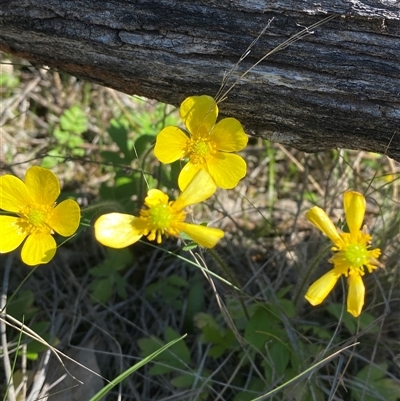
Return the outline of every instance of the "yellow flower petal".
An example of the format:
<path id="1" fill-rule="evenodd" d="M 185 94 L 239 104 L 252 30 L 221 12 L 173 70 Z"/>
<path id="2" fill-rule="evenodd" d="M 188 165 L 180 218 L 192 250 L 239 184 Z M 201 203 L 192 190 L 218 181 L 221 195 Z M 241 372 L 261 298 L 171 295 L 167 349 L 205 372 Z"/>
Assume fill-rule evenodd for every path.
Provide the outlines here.
<path id="1" fill-rule="evenodd" d="M 170 126 L 165 128 L 157 135 L 156 142 L 154 150 L 154 154 L 159 161 L 163 163 L 171 163 L 177 160 L 181 159 L 185 157 L 185 150 L 189 139 L 182 130 L 177 127 Z"/>
<path id="2" fill-rule="evenodd" d="M 343 197 L 344 209 L 347 224 L 352 235 L 357 235 L 359 230 L 361 229 L 364 218 L 366 206 L 366 202 L 364 196 L 358 192 L 352 191 L 345 192 Z"/>
<path id="3" fill-rule="evenodd" d="M 231 189 L 237 186 L 240 179 L 242 179 L 246 174 L 246 170 L 247 168 L 246 163 L 243 158 L 235 154 L 226 153 L 218 152 L 208 159 L 207 162 L 208 171 L 214 180 L 217 186 L 224 189 Z"/>
<path id="4" fill-rule="evenodd" d="M 30 195 L 35 203 L 42 205 L 53 205 L 60 193 L 60 184 L 58 179 L 56 175 L 51 171 L 41 167 L 35 166 L 28 169 L 25 175 L 25 184 L 28 190 Z"/>
<path id="5" fill-rule="evenodd" d="M 343 241 L 333 223 L 328 216 L 324 210 L 314 205 L 310 210 L 306 212 L 305 216 L 314 226 L 324 233 L 327 237 L 331 239 L 334 244 L 339 248 L 343 247 L 344 245 Z"/>
<path id="6" fill-rule="evenodd" d="M 23 241 L 26 238 L 27 234 L 18 229 L 16 224 L 18 220 L 18 217 L 6 216 L 0 215 L 0 253 L 5 253 L 10 252 L 16 249 Z"/>
<path id="7" fill-rule="evenodd" d="M 181 210 L 186 207 L 193 204 L 201 202 L 207 199 L 215 193 L 217 187 L 214 181 L 208 173 L 208 172 L 202 169 L 198 172 L 190 182 L 186 188 L 179 196 L 172 206 L 175 210 Z"/>
<path id="8" fill-rule="evenodd" d="M 161 191 L 157 189 L 150 189 L 147 193 L 147 195 L 144 201 L 145 205 L 150 208 L 153 206 L 160 204 L 168 204 L 169 199 L 168 195 Z"/>
<path id="9" fill-rule="evenodd" d="M 32 203 L 32 199 L 30 195 L 26 186 L 23 181 L 16 177 L 11 175 L 5 175 L 0 177 L 0 209 L 6 210 L 6 211 L 18 213 L 20 210 L 28 204 Z"/>
<path id="10" fill-rule="evenodd" d="M 355 317 L 357 317 L 361 314 L 362 308 L 364 304 L 365 294 L 365 287 L 361 276 L 356 272 L 350 271 L 348 278 L 348 286 L 349 284 L 347 303 L 347 311 Z"/>
<path id="11" fill-rule="evenodd" d="M 182 169 L 179 175 L 178 180 L 178 184 L 180 191 L 184 191 L 189 184 L 193 179 L 198 172 L 203 169 L 207 167 L 206 166 L 195 164 L 189 161 Z"/>
<path id="12" fill-rule="evenodd" d="M 202 246 L 208 248 L 213 248 L 217 243 L 224 235 L 223 231 L 219 229 L 205 226 L 185 223 L 180 223 L 181 231 L 190 237 L 197 243 Z"/>
<path id="13" fill-rule="evenodd" d="M 237 119 L 233 118 L 226 118 L 218 122 L 210 134 L 210 140 L 215 143 L 217 149 L 222 151 L 229 152 L 234 152 L 242 150 L 247 145 L 248 139 L 247 135 L 245 133 L 241 124 Z"/>
<path id="14" fill-rule="evenodd" d="M 218 115 L 218 108 L 215 101 L 212 97 L 205 95 L 200 96 L 192 96 L 185 99 L 180 106 L 180 115 L 184 123 L 191 135 L 195 136 L 198 135 L 208 135 L 215 123 Z"/>
<path id="15" fill-rule="evenodd" d="M 79 227 L 80 217 L 80 209 L 78 204 L 75 200 L 67 199 L 62 202 L 55 207 L 51 216 L 48 223 L 53 230 L 59 234 L 66 237 L 73 235 Z"/>
<path id="16" fill-rule="evenodd" d="M 31 266 L 48 263 L 54 256 L 56 252 L 56 243 L 53 237 L 49 234 L 36 234 L 28 236 L 23 246 L 21 253 L 21 258 L 24 263 Z"/>
<path id="17" fill-rule="evenodd" d="M 335 285 L 340 276 L 340 275 L 336 274 L 334 270 L 331 270 L 325 274 L 311 285 L 306 293 L 305 298 L 309 301 L 311 305 L 316 306 L 323 302 Z"/>
<path id="18" fill-rule="evenodd" d="M 133 226 L 133 223 L 136 217 L 128 214 L 111 213 L 100 216 L 94 224 L 95 236 L 98 241 L 102 244 L 109 247 L 118 249 L 126 247 L 138 241 L 143 235 L 139 234 Z"/>

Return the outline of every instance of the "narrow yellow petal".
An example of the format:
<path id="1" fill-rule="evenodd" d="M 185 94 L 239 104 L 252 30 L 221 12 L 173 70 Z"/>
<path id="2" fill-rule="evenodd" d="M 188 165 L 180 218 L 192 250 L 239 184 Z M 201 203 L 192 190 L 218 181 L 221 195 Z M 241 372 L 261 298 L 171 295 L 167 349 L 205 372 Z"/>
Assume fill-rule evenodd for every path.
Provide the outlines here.
<path id="1" fill-rule="evenodd" d="M 182 130 L 177 127 L 170 126 L 163 129 L 157 136 L 154 151 L 155 156 L 160 162 L 168 164 L 180 159 L 184 158 L 185 154 L 186 147 L 189 140 L 187 136 Z"/>
<path id="2" fill-rule="evenodd" d="M 185 190 L 181 193 L 177 199 L 172 205 L 173 208 L 178 211 L 181 210 L 190 205 L 201 202 L 207 199 L 215 193 L 217 187 L 208 172 L 204 170 L 200 170 L 189 183 Z"/>
<path id="3" fill-rule="evenodd" d="M 305 216 L 311 223 L 328 237 L 336 246 L 340 248 L 344 246 L 343 241 L 338 232 L 338 231 L 324 210 L 314 205 L 310 210 L 306 212 Z"/>
<path id="4" fill-rule="evenodd" d="M 30 195 L 35 203 L 42 205 L 53 205 L 60 193 L 60 184 L 58 179 L 56 175 L 51 171 L 47 169 L 37 166 L 33 166 L 26 171 L 25 178 L 25 183 L 28 189 Z"/>
<path id="5" fill-rule="evenodd" d="M 247 145 L 248 139 L 247 135 L 245 133 L 241 124 L 237 119 L 233 118 L 225 118 L 218 122 L 211 132 L 210 137 L 211 141 L 215 143 L 218 150 L 226 152 L 236 152 L 242 150 Z"/>
<path id="6" fill-rule="evenodd" d="M 247 167 L 246 163 L 243 158 L 238 155 L 229 153 L 219 152 L 210 157 L 207 160 L 207 164 L 208 170 L 210 174 L 214 180 L 217 186 L 224 189 L 231 189 L 237 186 L 239 182 L 246 174 Z"/>
<path id="7" fill-rule="evenodd" d="M 331 270 L 325 274 L 311 285 L 306 293 L 305 298 L 309 301 L 311 305 L 316 306 L 323 302 L 335 285 L 340 276 L 340 275 L 336 274 L 334 270 Z"/>
<path id="8" fill-rule="evenodd" d="M 357 192 L 353 191 L 348 191 L 344 193 L 343 199 L 344 209 L 346 220 L 349 230 L 352 235 L 356 235 L 361 228 L 364 218 L 366 207 L 366 201 L 363 195 Z"/>
<path id="9" fill-rule="evenodd" d="M 179 175 L 178 180 L 178 184 L 180 191 L 184 191 L 189 184 L 193 179 L 198 172 L 202 169 L 207 169 L 206 165 L 197 164 L 193 164 L 193 163 L 189 161 L 182 169 Z"/>
<path id="10" fill-rule="evenodd" d="M 67 237 L 73 235 L 79 227 L 80 219 L 80 208 L 77 202 L 71 199 L 67 199 L 62 202 L 55 207 L 53 211 L 52 215 L 48 222 L 49 226 L 56 232 L 61 235 Z"/>
<path id="11" fill-rule="evenodd" d="M 217 243 L 224 235 L 223 231 L 219 229 L 195 224 L 181 223 L 181 231 L 188 235 L 193 241 L 202 246 L 206 248 L 213 248 Z"/>
<path id="12" fill-rule="evenodd" d="M 350 271 L 348 278 L 348 287 L 347 307 L 347 311 L 355 317 L 357 317 L 361 314 L 362 308 L 364 304 L 365 294 L 365 287 L 361 276 L 356 272 Z"/>
<path id="13" fill-rule="evenodd" d="M 0 209 L 6 210 L 6 211 L 18 213 L 22 208 L 31 203 L 32 203 L 32 199 L 26 186 L 23 181 L 16 177 L 11 175 L 5 175 L 0 177 Z"/>
<path id="14" fill-rule="evenodd" d="M 180 115 L 184 123 L 191 135 L 208 135 L 215 123 L 218 115 L 218 108 L 214 99 L 211 96 L 204 95 L 200 96 L 194 96 L 186 98 L 182 103 L 180 107 Z"/>
<path id="15" fill-rule="evenodd" d="M 49 262 L 55 255 L 57 246 L 55 241 L 53 237 L 49 234 L 36 234 L 28 236 L 23 246 L 21 253 L 21 258 L 24 263 L 30 266 L 34 266 L 40 264 L 45 264 Z"/>
<path id="16" fill-rule="evenodd" d="M 142 237 L 133 226 L 133 223 L 136 217 L 128 214 L 111 213 L 100 216 L 94 224 L 95 236 L 100 243 L 106 246 L 119 249 L 124 248 L 138 241 Z"/>
<path id="17" fill-rule="evenodd" d="M 0 253 L 5 253 L 10 252 L 16 249 L 23 241 L 26 238 L 27 234 L 18 229 L 17 223 L 18 219 L 17 217 L 7 216 L 0 215 Z"/>

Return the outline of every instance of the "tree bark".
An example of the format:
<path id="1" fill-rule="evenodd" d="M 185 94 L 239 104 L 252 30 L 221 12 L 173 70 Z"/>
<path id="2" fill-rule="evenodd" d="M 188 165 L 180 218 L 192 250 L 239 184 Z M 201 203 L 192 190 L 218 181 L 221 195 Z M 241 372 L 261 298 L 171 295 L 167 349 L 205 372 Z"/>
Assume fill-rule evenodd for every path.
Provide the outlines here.
<path id="1" fill-rule="evenodd" d="M 309 152 L 338 147 L 385 153 L 400 162 L 400 1 L 396 0 L 305 0 L 301 1 L 289 0 L 159 0 L 155 1 L 135 0 L 69 0 L 0 0 L 0 50 L 23 57 L 33 62 L 47 65 L 130 94 L 140 95 L 177 105 L 187 96 L 198 94 L 216 95 L 226 72 L 230 70 L 271 19 L 271 24 L 231 76 L 231 84 L 266 53 L 303 29 L 332 14 L 337 17 L 311 31 L 309 35 L 263 61 L 239 81 L 220 106 L 221 114 L 238 117 L 248 133 L 293 146 Z"/>

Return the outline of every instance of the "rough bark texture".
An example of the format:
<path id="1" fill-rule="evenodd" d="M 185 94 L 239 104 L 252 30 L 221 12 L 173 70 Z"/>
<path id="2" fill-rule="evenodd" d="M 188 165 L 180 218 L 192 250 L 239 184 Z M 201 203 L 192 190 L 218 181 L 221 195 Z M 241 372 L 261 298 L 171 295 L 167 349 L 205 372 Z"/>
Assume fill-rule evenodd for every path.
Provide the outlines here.
<path id="1" fill-rule="evenodd" d="M 128 93 L 141 95 L 177 105 L 187 96 L 195 94 L 217 94 L 224 74 L 237 62 L 241 55 L 273 17 L 272 23 L 233 75 L 234 79 L 270 50 L 301 30 L 330 15 L 337 16 L 300 41 L 263 61 L 241 80 L 220 105 L 221 113 L 239 118 L 249 133 L 290 145 L 309 152 L 335 147 L 359 149 L 385 153 L 400 162 L 400 1 L 396 0 L 301 0 L 158 0 L 154 1 L 104 0 L 61 1 L 57 0 L 0 0 L 0 50 L 16 54 L 36 63 L 41 63 Z"/>

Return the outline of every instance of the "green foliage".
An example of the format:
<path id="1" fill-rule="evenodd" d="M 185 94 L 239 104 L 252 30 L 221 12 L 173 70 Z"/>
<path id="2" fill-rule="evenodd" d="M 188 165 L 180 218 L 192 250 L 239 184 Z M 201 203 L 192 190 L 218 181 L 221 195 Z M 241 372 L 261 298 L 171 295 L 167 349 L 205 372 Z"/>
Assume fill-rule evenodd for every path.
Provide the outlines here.
<path id="1" fill-rule="evenodd" d="M 89 270 L 90 274 L 96 278 L 90 285 L 89 288 L 93 301 L 98 302 L 107 303 L 111 298 L 114 289 L 119 297 L 125 299 L 127 295 L 126 289 L 127 283 L 123 276 L 121 275 L 121 271 L 127 267 L 133 260 L 133 256 L 129 249 L 115 249 L 107 248 L 107 258 L 99 265 Z"/>
<path id="2" fill-rule="evenodd" d="M 20 82 L 19 78 L 13 74 L 11 74 L 2 71 L 0 75 L 0 88 L 4 88 L 7 90 L 6 95 L 8 95 L 9 90 L 14 88 L 18 86 Z"/>
<path id="3" fill-rule="evenodd" d="M 103 200 L 117 200 L 128 210 L 132 211 L 133 205 L 131 199 L 137 199 L 139 208 L 148 189 L 163 186 L 175 189 L 178 174 L 180 170 L 179 163 L 174 163 L 170 166 L 161 165 L 155 162 L 152 152 L 156 136 L 165 125 L 176 125 L 178 121 L 174 114 L 165 115 L 165 105 L 158 103 L 151 114 L 146 109 L 147 104 L 142 101 L 137 101 L 138 111 L 130 113 L 126 112 L 111 120 L 107 133 L 117 149 L 101 151 L 101 156 L 105 164 L 114 166 L 111 170 L 115 172 L 114 183 L 103 183 L 100 188 L 100 195 Z"/>
<path id="4" fill-rule="evenodd" d="M 146 299 L 151 300 L 158 300 L 160 303 L 165 304 L 172 306 L 175 310 L 181 310 L 183 306 L 183 292 L 189 285 L 187 281 L 183 278 L 177 275 L 173 274 L 169 276 L 151 284 L 147 286 L 146 291 Z"/>
<path id="5" fill-rule="evenodd" d="M 197 314 L 194 318 L 195 324 L 202 332 L 200 339 L 203 343 L 208 343 L 212 345 L 209 350 L 208 355 L 213 358 L 216 359 L 233 349 L 237 349 L 238 343 L 234 334 L 231 329 L 224 328 L 222 325 L 217 323 L 213 316 L 202 312 Z"/>
<path id="6" fill-rule="evenodd" d="M 31 319 L 35 317 L 38 311 L 38 308 L 34 306 L 35 294 L 30 290 L 22 290 L 17 292 L 7 307 L 7 314 L 18 320 L 20 322 L 26 324 L 31 321 Z M 39 356 L 39 354 L 47 349 L 47 345 L 38 341 L 34 340 L 29 336 L 23 334 L 22 337 L 18 331 L 15 335 L 14 343 L 18 343 L 18 339 L 20 336 L 20 342 L 26 345 L 25 349 L 18 348 L 17 355 L 21 356 L 25 354 L 28 360 L 36 360 Z M 41 322 L 34 322 L 29 324 L 29 328 L 45 341 L 54 345 L 58 342 L 57 338 L 51 338 L 49 333 L 50 323 L 46 321 Z"/>
<path id="7" fill-rule="evenodd" d="M 47 156 L 42 160 L 42 167 L 51 168 L 59 163 L 57 156 L 61 157 L 72 156 L 83 156 L 86 152 L 80 147 L 84 144 L 84 140 L 82 134 L 88 130 L 88 123 L 86 115 L 79 105 L 75 105 L 64 111 L 60 118 L 59 123 L 53 130 L 53 134 L 55 141 L 54 147 L 49 151 Z"/>
<path id="8" fill-rule="evenodd" d="M 149 370 L 149 374 L 153 376 L 166 375 L 171 378 L 170 383 L 175 387 L 180 389 L 191 388 L 197 388 L 203 385 L 210 373 L 208 370 L 202 370 L 198 372 L 192 369 L 191 355 L 190 350 L 184 341 L 180 341 L 171 346 L 168 351 L 154 358 L 155 363 Z M 140 348 L 142 357 L 146 357 L 162 346 L 166 342 L 170 342 L 180 337 L 179 334 L 170 327 L 167 327 L 164 334 L 164 341 L 156 337 L 138 339 L 138 344 Z M 208 391 L 203 391 L 198 399 L 205 400 L 208 396 Z"/>
<path id="9" fill-rule="evenodd" d="M 368 365 L 359 371 L 355 379 L 355 382 L 352 388 L 352 399 L 355 401 L 375 401 L 379 400 L 390 401 L 397 401 L 400 393 L 399 390 L 399 386 L 397 382 L 391 378 L 387 377 L 388 365 L 386 362 L 378 365 Z"/>
<path id="10" fill-rule="evenodd" d="M 24 321 L 28 321 L 38 312 L 38 308 L 34 306 L 35 295 L 34 295 L 33 291 L 29 290 L 21 290 L 16 293 L 11 301 L 7 306 L 7 314 L 12 316 L 20 322 Z"/>
<path id="11" fill-rule="evenodd" d="M 342 304 L 332 303 L 326 306 L 326 310 L 330 313 L 338 320 L 342 317 L 342 324 L 344 325 L 351 335 L 355 335 L 358 332 L 364 330 L 368 327 L 369 334 L 377 334 L 379 331 L 379 327 L 373 324 L 375 320 L 374 316 L 364 311 L 358 318 L 354 318 L 351 314 L 346 311 Z"/>

